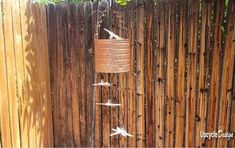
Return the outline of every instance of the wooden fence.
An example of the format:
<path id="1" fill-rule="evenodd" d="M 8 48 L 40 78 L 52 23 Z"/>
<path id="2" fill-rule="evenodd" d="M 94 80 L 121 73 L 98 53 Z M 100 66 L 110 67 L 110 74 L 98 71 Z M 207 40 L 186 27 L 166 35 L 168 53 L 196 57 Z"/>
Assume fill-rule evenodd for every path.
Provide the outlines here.
<path id="1" fill-rule="evenodd" d="M 230 0 L 228 4 L 221 0 L 215 1 L 197 1 L 143 1 L 139 0 L 131 3 L 125 7 L 114 6 L 110 8 L 106 1 L 90 3 L 76 5 L 72 4 L 50 5 L 48 9 L 48 21 L 52 96 L 54 100 L 53 111 L 55 146 L 110 146 L 114 147 L 141 146 L 234 146 L 234 139 L 228 140 L 226 138 L 205 140 L 201 136 L 201 132 L 211 132 L 221 130 L 229 132 L 235 132 L 235 101 L 232 97 L 232 84 L 234 75 L 235 27 L 235 2 Z M 122 74 L 107 74 L 95 73 L 94 64 L 94 37 L 97 19 L 96 15 L 97 9 L 102 12 L 98 13 L 102 20 L 99 30 L 99 39 L 108 37 L 102 28 L 107 28 L 124 37 L 128 37 L 131 42 L 131 72 Z M 111 129 L 121 125 L 135 136 L 130 138 L 118 136 L 110 137 Z M 123 105 L 119 108 L 111 108 L 95 106 L 95 102 L 105 102 L 110 99 Z M 98 82 L 102 79 L 113 83 L 113 87 L 92 87 L 93 82 Z"/>
<path id="2" fill-rule="evenodd" d="M 1 4 L 2 10 L 0 32 L 0 104 L 1 115 L 0 120 L 0 146 L 72 146 L 99 146 L 109 147 L 146 146 L 150 147 L 161 146 L 235 146 L 235 136 L 229 140 L 225 138 L 202 139 L 201 133 L 221 130 L 225 132 L 235 133 L 235 80 L 234 74 L 235 44 L 235 1 L 213 0 L 192 1 L 182 0 L 173 1 L 133 0 L 126 8 L 115 5 L 110 7 L 107 1 L 91 2 L 76 4 L 69 4 L 63 3 L 56 5 L 48 5 L 46 9 L 42 6 L 27 3 L 23 0 L 13 2 L 4 0 Z M 95 73 L 94 52 L 94 36 L 96 32 L 97 18 L 100 22 L 98 38 L 109 38 L 102 28 L 106 28 L 125 38 L 129 38 L 131 42 L 131 72 L 119 74 L 111 74 Z M 110 136 L 112 129 L 118 126 L 124 127 L 133 137 Z M 96 106 L 95 102 L 105 102 L 111 98 L 113 102 L 123 104 L 118 108 L 111 108 Z M 113 83 L 112 87 L 95 87 L 91 85 L 102 79 Z"/>
<path id="3" fill-rule="evenodd" d="M 18 147 L 53 146 L 53 137 L 52 118 L 50 93 L 50 89 L 48 49 L 46 21 L 46 11 L 45 7 L 31 4 L 25 0 L 5 0 L 0 3 L 0 82 L 0 147 Z"/>

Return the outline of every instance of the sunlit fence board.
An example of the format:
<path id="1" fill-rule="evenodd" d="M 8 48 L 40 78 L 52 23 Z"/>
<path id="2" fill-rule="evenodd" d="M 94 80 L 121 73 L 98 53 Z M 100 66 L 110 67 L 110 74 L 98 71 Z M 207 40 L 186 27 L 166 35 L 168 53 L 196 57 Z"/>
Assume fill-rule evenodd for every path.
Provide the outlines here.
<path id="1" fill-rule="evenodd" d="M 1 3 L 1 24 L 0 29 L 1 33 L 0 37 L 1 47 L 1 73 L 1 91 L 0 95 L 1 109 L 1 118 L 0 122 L 1 128 L 1 146 L 6 147 L 18 147 L 53 146 L 51 106 L 50 92 L 48 47 L 47 44 L 47 27 L 45 6 L 34 4 L 30 4 L 28 1 L 20 0 L 14 1 L 5 1 Z"/>

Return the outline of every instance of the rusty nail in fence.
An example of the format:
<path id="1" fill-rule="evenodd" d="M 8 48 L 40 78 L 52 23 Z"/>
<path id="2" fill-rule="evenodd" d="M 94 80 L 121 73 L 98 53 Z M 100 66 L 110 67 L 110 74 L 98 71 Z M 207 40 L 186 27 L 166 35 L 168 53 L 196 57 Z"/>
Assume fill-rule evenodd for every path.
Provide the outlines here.
<path id="1" fill-rule="evenodd" d="M 95 58 L 96 72 L 107 73 L 121 73 L 130 71 L 130 44 L 129 39 L 124 39 L 120 40 L 114 39 L 96 39 L 95 42 Z"/>

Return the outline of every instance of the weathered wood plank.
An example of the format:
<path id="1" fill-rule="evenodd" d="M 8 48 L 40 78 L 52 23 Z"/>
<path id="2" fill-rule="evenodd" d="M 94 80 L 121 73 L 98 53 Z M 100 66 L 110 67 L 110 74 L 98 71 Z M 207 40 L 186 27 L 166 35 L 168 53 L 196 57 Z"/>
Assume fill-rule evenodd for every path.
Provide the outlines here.
<path id="1" fill-rule="evenodd" d="M 128 89 L 129 87 L 128 96 L 128 108 L 127 112 L 128 116 L 128 127 L 127 125 L 128 133 L 129 133 L 135 136 L 134 137 L 128 138 L 127 141 L 127 146 L 130 147 L 134 147 L 136 143 L 135 144 L 136 135 L 135 126 L 136 128 L 135 116 L 136 118 L 135 113 L 136 110 L 135 105 L 135 68 L 135 54 L 136 56 L 135 49 L 136 46 L 135 41 L 135 20 L 135 16 L 134 3 L 130 3 L 128 10 L 129 8 L 128 18 L 129 16 L 128 22 L 128 26 L 130 45 L 130 62 L 131 60 L 130 68 L 130 72 L 128 72 Z"/>
<path id="2" fill-rule="evenodd" d="M 52 121 L 51 110 L 50 90 L 49 71 L 49 66 L 48 51 L 46 21 L 45 7 L 42 5 L 37 4 L 33 4 L 32 7 L 33 17 L 36 23 L 33 25 L 34 29 L 32 30 L 34 30 L 33 35 L 35 32 L 39 32 L 43 33 L 39 35 L 32 38 L 31 42 L 32 46 L 32 52 L 35 57 L 29 61 L 35 64 L 30 66 L 32 66 L 31 72 L 34 73 L 35 77 L 32 76 L 31 86 L 33 84 L 33 88 L 31 92 L 30 91 L 30 96 L 33 96 L 32 94 L 36 92 L 37 96 L 33 97 L 33 100 L 32 107 L 34 107 L 34 111 L 31 116 L 35 116 L 34 127 L 35 132 L 36 130 L 35 140 L 36 138 L 36 145 L 34 146 L 51 146 L 53 145 L 52 128 L 52 124 L 51 119 Z M 42 50 L 38 50 L 39 47 Z M 29 58 L 26 60 L 30 60 Z"/>
<path id="3" fill-rule="evenodd" d="M 71 128 L 71 113 L 68 108 L 70 108 L 68 102 L 71 98 L 69 92 L 70 94 L 70 88 L 67 87 L 69 80 L 68 72 L 70 71 L 69 69 L 68 52 L 69 54 L 68 47 L 68 43 L 66 39 L 67 37 L 68 29 L 67 27 L 68 5 L 64 4 L 63 5 L 59 5 L 55 8 L 57 8 L 57 39 L 58 37 L 57 46 L 57 55 L 56 60 L 57 60 L 56 64 L 57 76 L 56 81 L 57 79 L 57 85 L 53 87 L 57 87 L 56 92 L 56 94 L 54 98 L 54 121 L 54 126 L 58 128 L 54 128 L 54 135 L 56 135 L 55 146 L 72 146 L 73 141 L 72 137 Z M 67 120 L 70 120 L 70 123 L 67 123 Z M 62 27 L 63 29 L 60 28 Z"/>
<path id="4" fill-rule="evenodd" d="M 175 146 L 178 147 L 182 147 L 184 144 L 184 128 L 181 127 L 184 127 L 185 111 L 185 86 L 186 88 L 185 81 L 185 77 L 186 67 L 185 62 L 186 64 L 186 58 L 187 38 L 187 24 L 186 26 L 187 18 L 187 5 L 185 1 L 183 1 L 179 3 L 180 7 L 179 8 L 179 30 L 178 49 L 178 70 L 177 87 L 176 94 L 177 92 L 176 105 L 176 119 L 175 135 Z"/>
<path id="5" fill-rule="evenodd" d="M 145 80 L 146 106 L 146 146 L 150 147 L 154 147 L 155 146 L 154 131 L 154 100 L 153 91 L 154 93 L 153 86 L 154 83 L 153 78 L 153 29 L 154 5 L 153 1 L 148 1 L 145 6 L 146 27 L 146 31 L 145 48 L 146 49 L 145 58 L 147 59 L 145 69 Z"/>
<path id="6" fill-rule="evenodd" d="M 66 22 L 64 29 L 65 27 L 65 34 L 64 38 L 65 42 L 65 46 L 64 48 L 66 49 L 64 54 L 66 58 L 64 59 L 65 65 L 65 69 L 64 67 L 65 73 L 65 80 L 66 100 L 66 105 L 67 109 L 66 113 L 67 119 L 67 130 L 68 146 L 73 146 L 73 126 L 72 122 L 73 120 L 72 103 L 71 85 L 73 85 L 70 83 L 74 83 L 77 81 L 70 81 L 71 79 L 71 50 L 69 42 L 70 33 L 71 25 L 69 19 L 70 21 L 70 12 L 69 5 L 70 4 L 66 5 L 66 17 L 64 20 L 65 24 Z"/>
<path id="7" fill-rule="evenodd" d="M 24 62 L 23 43 L 22 33 L 21 22 L 21 11 L 20 0 L 17 0 L 12 2 L 12 19 L 14 26 L 13 24 L 14 35 L 13 40 L 14 38 L 15 54 L 15 59 L 17 74 L 17 95 L 19 104 L 18 105 L 18 112 L 19 118 L 18 122 L 19 126 L 19 136 L 21 136 L 19 140 L 20 140 L 20 144 L 22 144 L 23 136 L 22 137 L 23 129 L 21 123 L 21 102 L 24 98 L 24 90 L 25 92 L 24 83 L 25 79 L 24 78 Z"/>
<path id="8" fill-rule="evenodd" d="M 175 6 L 173 2 L 169 2 L 168 5 L 169 10 L 168 13 L 168 26 L 167 45 L 167 78 L 166 100 L 166 129 L 165 133 L 166 139 L 165 144 L 167 147 L 171 147 L 173 146 L 174 134 L 174 92 L 175 83 L 174 85 L 174 71 L 175 51 L 175 10 Z"/>
<path id="9" fill-rule="evenodd" d="M 69 45 L 71 53 L 71 77 L 70 83 L 71 81 L 71 85 L 72 103 L 72 111 L 73 135 L 73 146 L 79 146 L 81 145 L 80 140 L 80 122 L 79 118 L 80 114 L 79 99 L 78 93 L 79 95 L 78 89 L 79 85 L 78 81 L 79 69 L 78 65 L 79 63 L 78 58 L 79 54 L 78 47 L 78 40 L 77 42 L 78 36 L 78 25 L 77 18 L 78 20 L 77 8 L 78 8 L 75 4 L 71 4 L 69 5 L 70 11 L 69 24 L 70 28 L 69 29 L 70 35 L 68 39 L 69 39 Z"/>
<path id="10" fill-rule="evenodd" d="M 105 147 L 109 147 L 110 145 L 110 134 L 111 130 L 110 127 L 110 123 L 109 118 L 111 117 L 110 115 L 110 111 L 109 107 L 103 106 L 101 107 L 102 121 L 102 130 L 102 146 Z M 104 16 L 100 18 L 100 21 L 102 21 L 100 25 L 99 32 L 100 38 L 104 39 L 107 38 L 108 38 L 108 34 L 104 31 L 104 28 L 108 28 L 109 26 L 109 20 L 107 19 L 108 18 Z M 107 102 L 109 98 L 109 88 L 105 87 L 102 87 L 101 90 L 101 102 Z M 103 12 L 104 14 L 102 15 L 107 15 L 108 17 L 108 6 L 109 6 L 108 2 L 103 0 L 103 1 L 100 2 L 99 6 L 99 10 Z M 109 80 L 109 75 L 105 73 L 102 73 L 101 78 L 106 82 L 110 81 Z"/>
<path id="11" fill-rule="evenodd" d="M 206 29 L 206 34 L 207 34 L 206 38 L 205 61 L 205 90 L 204 90 L 207 96 L 207 107 L 206 118 L 204 122 L 205 122 L 205 126 L 204 133 L 205 131 L 206 133 L 208 124 L 207 125 L 208 120 L 207 120 L 209 112 L 208 111 L 209 101 L 208 101 L 209 99 L 210 85 L 209 86 L 210 83 L 212 68 L 211 64 L 212 52 L 211 48 L 213 43 L 212 43 L 211 39 L 212 40 L 211 36 L 213 28 L 213 23 L 212 19 L 213 14 L 212 13 L 214 10 L 212 3 L 208 3 L 207 6 L 207 12 Z M 206 140 L 204 140 L 203 145 L 204 147 L 206 144 Z"/>
<path id="12" fill-rule="evenodd" d="M 164 68 L 165 68 L 164 64 L 165 60 L 164 57 L 166 53 L 166 39 L 165 41 L 166 35 L 166 27 L 165 29 L 166 23 L 166 18 L 165 18 L 167 14 L 166 13 L 167 9 L 165 8 L 166 6 L 166 2 L 160 2 L 162 3 L 158 3 L 156 8 L 154 9 L 157 9 L 157 13 L 159 16 L 158 22 L 157 23 L 159 24 L 159 28 L 157 30 L 158 34 L 159 32 L 159 37 L 157 43 L 157 52 L 156 61 L 157 65 L 156 70 L 157 68 L 156 73 L 155 92 L 156 107 L 155 111 L 156 121 L 156 146 L 158 147 L 162 147 L 164 146 L 164 142 L 165 136 L 164 138 L 165 119 L 164 121 L 165 117 L 164 111 L 165 109 L 164 103 L 165 105 L 164 97 L 165 99 L 165 72 Z"/>
<path id="13" fill-rule="evenodd" d="M 102 121 L 101 106 L 96 106 L 95 109 L 95 115 L 94 113 L 95 121 L 95 139 L 94 146 L 97 147 L 101 147 L 102 145 Z M 95 103 L 100 103 L 102 101 L 101 96 L 101 88 L 99 87 L 94 88 L 96 89 Z M 97 74 L 96 79 L 95 83 L 96 81 L 97 83 L 100 82 L 101 78 L 101 75 L 99 74 Z"/>
<path id="14" fill-rule="evenodd" d="M 4 128 L 10 128 L 11 133 L 12 145 L 14 147 L 19 147 L 20 145 L 20 137 L 19 124 L 18 109 L 17 105 L 18 99 L 17 95 L 16 74 L 17 76 L 15 61 L 15 51 L 14 34 L 14 30 L 13 25 L 17 25 L 12 21 L 13 17 L 12 13 L 12 7 L 13 3 L 10 1 L 4 1 L 3 5 L 4 21 L 4 27 L 3 27 L 5 39 L 5 54 L 7 67 L 7 81 L 9 105 L 10 121 L 10 126 Z M 8 98 L 3 98 L 6 99 Z"/>
<path id="15" fill-rule="evenodd" d="M 25 0 L 20 0 L 21 20 L 22 41 L 23 45 L 23 49 L 22 54 L 23 52 L 24 66 L 24 82 L 23 86 L 25 91 L 24 92 L 24 96 L 20 101 L 20 106 L 19 111 L 21 130 L 21 141 L 22 146 L 29 146 L 30 144 L 30 137 L 29 133 L 30 129 L 29 130 L 30 124 L 30 118 L 26 118 L 29 116 L 29 106 L 27 102 L 28 102 L 29 98 L 27 87 L 27 85 L 26 83 L 28 82 L 27 73 L 27 62 L 26 64 L 27 58 L 27 50 L 29 47 L 30 42 L 29 37 L 29 32 L 30 28 L 28 24 L 29 20 L 28 16 L 32 15 L 30 11 L 30 4 Z"/>
<path id="16" fill-rule="evenodd" d="M 119 118 L 121 121 L 120 126 L 125 127 L 123 128 L 127 129 L 127 121 L 128 123 L 127 116 L 127 105 L 128 95 L 127 97 L 126 92 L 127 88 L 128 90 L 127 83 L 126 73 L 120 73 L 119 76 L 119 103 L 122 105 L 119 110 Z M 125 28 L 127 27 L 125 26 L 126 20 L 125 21 L 126 16 L 124 8 L 120 8 L 119 6 L 119 16 L 120 16 L 118 20 L 118 33 L 121 37 L 126 38 L 127 38 L 126 36 L 127 30 Z M 126 147 L 127 145 L 127 137 L 119 136 L 119 141 L 120 139 L 119 146 L 122 147 Z"/>
<path id="17" fill-rule="evenodd" d="M 66 92 L 65 93 L 65 98 L 63 98 L 67 101 L 65 101 L 66 113 L 65 111 L 67 128 L 66 134 L 67 142 L 68 147 L 69 146 L 73 146 L 73 126 L 72 122 L 73 118 L 72 111 L 72 104 L 71 83 L 75 83 L 77 81 L 70 81 L 71 79 L 71 50 L 69 42 L 70 33 L 71 25 L 69 19 L 70 21 L 70 11 L 68 3 L 65 7 L 65 12 L 63 20 L 63 24 L 62 28 L 64 29 L 63 32 L 63 37 L 64 43 L 63 47 L 64 51 L 64 78 L 65 88 L 64 88 Z"/>
<path id="18" fill-rule="evenodd" d="M 85 59 L 85 44 L 84 46 L 85 40 L 85 29 L 84 24 L 85 20 L 84 15 L 84 4 L 82 3 L 83 4 L 79 4 L 78 9 L 78 20 L 77 20 L 79 25 L 78 30 L 79 37 L 78 43 L 79 59 L 79 77 L 78 81 L 80 85 L 79 86 L 78 93 L 79 91 L 78 97 L 79 95 L 80 119 L 80 132 L 81 146 L 85 146 L 87 138 L 86 139 L 87 134 L 86 132 L 87 128 L 86 123 L 86 101 L 85 92 L 86 88 L 85 83 L 85 64 L 86 66 Z"/>
<path id="19" fill-rule="evenodd" d="M 94 146 L 97 147 L 101 147 L 102 145 L 102 127 L 102 121 L 101 106 L 99 106 L 95 105 L 94 120 L 95 123 L 94 128 Z M 95 96 L 94 103 L 100 103 L 102 101 L 101 96 L 101 88 L 99 87 L 95 87 Z M 95 24 L 94 31 L 94 39 L 98 39 L 98 34 L 95 33 L 98 33 L 98 29 L 97 22 L 99 19 L 97 15 L 100 13 L 96 13 L 96 15 L 94 15 Z M 100 82 L 101 78 L 101 74 L 95 74 L 95 79 L 94 83 L 96 83 Z M 96 8 L 94 9 L 99 10 L 99 3 L 98 1 L 94 1 L 93 4 L 93 8 Z"/>
<path id="20" fill-rule="evenodd" d="M 38 46 L 37 42 L 34 41 L 38 40 L 36 35 L 34 35 L 34 31 L 35 33 L 37 28 L 35 23 L 36 21 L 36 13 L 34 7 L 36 5 L 32 5 L 29 3 L 27 3 L 26 10 L 27 11 L 23 13 L 27 13 L 26 23 L 25 25 L 27 26 L 26 31 L 26 35 L 25 33 L 24 39 L 28 41 L 24 42 L 26 43 L 24 50 L 25 66 L 25 80 L 24 84 L 26 92 L 26 96 L 23 101 L 23 105 L 24 103 L 26 107 L 25 113 L 24 111 L 25 117 L 24 115 L 23 120 L 22 127 L 23 125 L 26 129 L 28 136 L 28 143 L 27 145 L 32 147 L 37 145 L 36 120 L 36 106 L 38 99 L 39 93 L 37 88 L 39 87 L 37 86 L 38 80 L 38 74 L 36 71 L 38 67 L 37 66 L 37 54 L 35 50 L 36 46 L 37 48 Z M 28 124 L 27 128 L 24 124 Z M 35 101 L 34 98 L 38 98 Z M 31 25 L 27 24 L 30 22 Z"/>
<path id="21" fill-rule="evenodd" d="M 95 141 L 95 122 L 96 116 L 95 118 L 96 113 L 95 112 L 96 102 L 95 98 L 96 100 L 96 88 L 93 88 L 92 100 L 93 104 L 92 109 L 92 136 L 91 134 L 92 140 L 92 147 L 96 146 L 95 145 L 94 143 Z M 93 18 L 92 19 L 92 54 L 94 57 L 95 44 L 94 44 L 96 29 L 96 23 L 97 19 L 96 15 L 93 15 L 89 17 Z M 97 75 L 95 72 L 95 58 L 93 58 L 93 81 L 91 82 L 96 83 L 96 79 Z M 95 0 L 92 4 L 92 10 L 93 12 L 97 12 L 97 6 L 98 6 L 96 1 Z"/>
<path id="22" fill-rule="evenodd" d="M 30 115 L 33 120 L 31 120 L 32 124 L 31 122 L 32 127 L 30 129 L 34 132 L 35 130 L 35 136 L 30 140 L 35 140 L 36 143 L 33 145 L 39 145 L 40 141 L 40 134 L 41 136 L 40 126 L 41 114 L 39 114 L 39 108 L 42 108 L 40 100 L 41 100 L 40 93 L 40 83 L 42 80 L 40 76 L 40 72 L 38 71 L 39 67 L 39 60 L 40 54 L 38 50 L 37 49 L 36 51 L 37 47 L 41 48 L 41 41 L 40 36 L 36 36 L 35 37 L 34 32 L 40 32 L 39 27 L 41 24 L 40 15 L 38 7 L 38 4 L 32 4 L 31 6 L 31 10 L 32 14 L 31 17 L 33 18 L 33 22 L 31 26 L 29 26 L 33 29 L 29 32 L 32 37 L 32 40 L 30 40 L 31 48 L 27 54 L 28 54 L 27 58 L 26 59 L 29 65 L 28 66 L 28 77 L 30 77 L 30 79 L 28 82 L 28 86 L 32 85 L 32 89 L 28 93 L 31 100 L 30 109 Z M 31 53 L 31 57 L 30 59 L 30 55 Z"/>
<path id="23" fill-rule="evenodd" d="M 92 144 L 92 136 L 91 136 L 93 131 L 92 127 L 93 109 L 93 86 L 92 87 L 94 77 L 93 60 L 94 56 L 92 48 L 92 39 L 93 35 L 92 26 L 93 20 L 92 22 L 92 17 L 90 17 L 90 15 L 92 12 L 92 3 L 90 2 L 86 2 L 84 6 L 85 30 L 85 44 L 85 59 L 86 67 L 85 72 L 86 78 L 85 82 L 86 90 L 87 111 L 86 109 L 87 115 L 87 133 L 87 141 L 86 146 L 89 146 L 89 148 Z"/>
<path id="24" fill-rule="evenodd" d="M 208 9 L 208 4 L 206 1 L 202 1 L 202 5 L 201 24 L 200 29 L 201 27 L 200 44 L 200 50 L 199 67 L 200 65 L 199 80 L 198 93 L 197 108 L 196 112 L 197 111 L 196 115 L 198 119 L 197 118 L 196 127 L 196 143 L 195 143 L 197 147 L 200 147 L 204 145 L 205 141 L 201 136 L 201 132 L 205 132 L 206 126 L 207 101 L 207 97 L 206 86 L 207 86 L 206 81 L 207 74 L 205 69 L 207 68 L 206 61 L 206 39 L 210 37 L 208 33 L 207 27 L 207 21 L 211 18 L 207 18 L 209 11 L 207 11 Z"/>
<path id="25" fill-rule="evenodd" d="M 145 99 L 144 88 L 144 45 L 144 22 L 145 24 L 144 17 L 144 8 L 143 1 L 138 1 L 139 8 L 137 11 L 137 35 L 137 43 L 138 41 L 137 50 L 137 67 L 138 73 L 136 81 L 137 93 L 137 102 L 136 106 L 137 118 L 137 132 L 136 130 L 137 138 L 137 146 L 140 147 L 144 147 L 145 145 L 145 102 L 144 97 Z"/>
<path id="26" fill-rule="evenodd" d="M 42 108 L 45 108 L 45 110 L 46 111 L 42 112 L 41 122 L 40 120 L 42 135 L 41 133 L 40 142 L 41 142 L 39 146 L 51 147 L 54 145 L 53 142 L 53 130 L 52 115 L 51 96 L 50 92 L 51 92 L 50 82 L 49 67 L 49 54 L 48 49 L 49 51 L 48 42 L 48 38 L 47 34 L 48 30 L 47 27 L 46 12 L 46 8 L 44 5 L 40 5 L 39 10 L 40 8 L 41 18 L 40 16 L 41 21 L 41 25 L 39 24 L 41 26 L 40 31 L 44 33 L 40 36 L 41 38 L 41 42 L 40 42 L 42 47 L 41 48 L 42 50 L 40 58 L 38 59 L 40 64 L 39 71 L 41 71 L 42 82 L 40 82 L 41 84 L 41 88 L 40 97 L 42 97 L 41 104 L 42 102 Z M 43 59 L 43 62 L 41 62 L 41 59 Z M 39 109 L 39 113 L 41 110 L 42 109 Z"/>
<path id="27" fill-rule="evenodd" d="M 2 146 L 11 147 L 12 145 L 11 133 L 10 124 L 10 117 L 9 106 L 8 91 L 7 72 L 6 53 L 5 40 L 5 33 L 4 29 L 5 25 L 4 24 L 3 15 L 1 15 L 0 26 L 0 67 L 0 75 L 1 79 L 0 84 L 0 101 L 1 109 L 0 107 L 1 113 L 0 117 L 1 135 L 1 144 Z M 1 6 L 0 11 L 2 13 L 3 13 L 2 6 L 2 2 L 0 5 Z"/>
<path id="28" fill-rule="evenodd" d="M 48 17 L 47 15 L 48 21 L 48 27 L 49 51 L 49 56 L 50 74 L 51 94 L 52 99 L 53 115 L 53 127 L 54 141 L 55 146 L 58 146 L 60 135 L 58 130 L 57 129 L 59 128 L 59 124 L 54 124 L 59 122 L 59 109 L 58 102 L 59 104 L 58 93 L 58 86 L 57 88 L 58 83 L 58 79 L 57 62 L 58 53 L 57 46 L 58 43 L 56 42 L 58 41 L 60 36 L 60 32 L 58 31 L 57 33 L 57 29 L 59 29 L 59 17 L 58 6 L 50 5 L 48 7 L 47 5 L 48 11 Z"/>
<path id="29" fill-rule="evenodd" d="M 188 55 L 187 59 L 188 57 L 187 85 L 187 90 L 186 109 L 186 122 L 185 141 L 185 146 L 194 146 L 195 144 L 195 128 L 196 100 L 196 77 L 197 61 L 196 55 L 198 54 L 197 47 L 197 26 L 198 12 L 197 14 L 198 8 L 198 2 L 196 2 L 190 1 L 190 9 L 189 7 L 190 13 L 190 21 L 189 26 L 190 24 L 189 37 L 189 44 Z"/>

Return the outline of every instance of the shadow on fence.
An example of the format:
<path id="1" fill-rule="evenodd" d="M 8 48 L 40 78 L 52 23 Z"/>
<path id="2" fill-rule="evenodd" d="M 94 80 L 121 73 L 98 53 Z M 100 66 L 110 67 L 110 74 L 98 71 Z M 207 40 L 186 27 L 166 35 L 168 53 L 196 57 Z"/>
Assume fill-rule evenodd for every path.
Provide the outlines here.
<path id="1" fill-rule="evenodd" d="M 3 147 L 23 147 L 27 146 L 31 147 L 40 146 L 53 146 L 53 138 L 51 108 L 49 69 L 48 48 L 47 43 L 46 12 L 44 6 L 30 3 L 29 1 L 19 0 L 15 1 L 5 1 L 1 3 L 3 9 L 4 19 L 1 20 L 0 38 L 1 50 L 0 55 L 3 60 L 0 66 L 1 68 L 1 84 L 3 88 L 0 95 L 1 107 L 1 118 L 0 122 L 1 128 L 1 142 Z"/>

